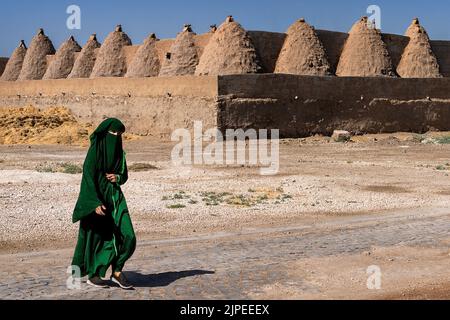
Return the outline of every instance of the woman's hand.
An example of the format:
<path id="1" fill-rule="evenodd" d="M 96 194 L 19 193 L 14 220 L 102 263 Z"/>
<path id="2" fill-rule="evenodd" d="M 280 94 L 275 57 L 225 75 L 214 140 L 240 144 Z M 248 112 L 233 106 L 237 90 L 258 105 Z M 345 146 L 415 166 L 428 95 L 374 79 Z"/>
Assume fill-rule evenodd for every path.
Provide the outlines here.
<path id="1" fill-rule="evenodd" d="M 115 183 L 117 182 L 117 176 L 114 174 L 106 174 L 106 177 L 110 182 Z"/>
<path id="2" fill-rule="evenodd" d="M 106 215 L 105 213 L 106 207 L 103 205 L 100 206 L 95 209 L 95 213 L 100 216 L 104 216 Z"/>

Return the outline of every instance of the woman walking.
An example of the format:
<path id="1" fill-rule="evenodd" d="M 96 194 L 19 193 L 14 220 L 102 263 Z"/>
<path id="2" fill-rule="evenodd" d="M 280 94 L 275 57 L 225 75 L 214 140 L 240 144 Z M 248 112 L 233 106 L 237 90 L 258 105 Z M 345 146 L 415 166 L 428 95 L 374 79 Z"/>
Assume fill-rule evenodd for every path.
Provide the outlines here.
<path id="1" fill-rule="evenodd" d="M 102 122 L 90 137 L 90 146 L 83 167 L 83 173 L 79 197 L 73 213 L 73 223 L 80 222 L 78 241 L 72 262 L 72 266 L 78 266 L 81 272 L 81 277 L 88 275 L 88 284 L 97 287 L 107 288 L 109 284 L 104 280 L 108 267 L 112 267 L 111 280 L 124 289 L 132 288 L 122 272 L 126 261 L 133 255 L 136 245 L 136 239 L 125 199 L 120 187 L 128 180 L 128 174 L 125 156 L 122 145 L 122 134 L 126 131 L 124 126 L 119 119 L 110 118 Z"/>

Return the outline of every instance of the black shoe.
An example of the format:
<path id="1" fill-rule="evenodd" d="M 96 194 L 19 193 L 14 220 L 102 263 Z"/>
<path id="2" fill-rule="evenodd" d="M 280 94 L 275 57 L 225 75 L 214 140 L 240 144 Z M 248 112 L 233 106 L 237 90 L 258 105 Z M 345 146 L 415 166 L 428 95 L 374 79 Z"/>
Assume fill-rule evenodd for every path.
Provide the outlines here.
<path id="1" fill-rule="evenodd" d="M 101 277 L 96 276 L 91 278 L 90 277 L 87 281 L 87 284 L 97 288 L 109 288 L 109 287 L 108 283 L 100 278 Z"/>
<path id="2" fill-rule="evenodd" d="M 119 277 L 117 277 L 113 274 L 112 273 L 111 280 L 111 281 L 117 284 L 123 289 L 129 290 L 134 288 L 133 287 L 128 281 L 124 275 L 123 272 L 121 272 Z"/>

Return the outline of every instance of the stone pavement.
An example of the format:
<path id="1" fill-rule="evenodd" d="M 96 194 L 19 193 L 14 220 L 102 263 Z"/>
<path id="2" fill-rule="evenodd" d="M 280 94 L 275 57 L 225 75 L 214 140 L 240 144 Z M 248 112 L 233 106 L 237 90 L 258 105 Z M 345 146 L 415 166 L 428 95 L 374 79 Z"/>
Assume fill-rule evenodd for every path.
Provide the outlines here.
<path id="1" fill-rule="evenodd" d="M 137 251 L 126 267 L 128 279 L 136 285 L 135 291 L 125 291 L 115 287 L 107 289 L 96 289 L 88 286 L 83 282 L 80 289 L 67 289 L 66 282 L 68 277 L 67 268 L 70 262 L 72 249 L 5 255 L 0 255 L 0 299 L 244 299 L 248 298 L 248 292 L 257 292 L 258 288 L 275 283 L 293 285 L 305 292 L 316 293 L 318 289 L 306 284 L 300 279 L 287 278 L 284 266 L 288 262 L 310 257 L 320 257 L 358 253 L 369 250 L 373 246 L 392 246 L 397 245 L 420 246 L 442 246 L 441 240 L 450 238 L 450 209 L 442 208 L 418 209 L 370 215 L 341 217 L 320 222 L 295 226 L 267 228 L 257 228 L 236 233 L 219 233 L 189 238 L 145 241 L 139 241 Z"/>

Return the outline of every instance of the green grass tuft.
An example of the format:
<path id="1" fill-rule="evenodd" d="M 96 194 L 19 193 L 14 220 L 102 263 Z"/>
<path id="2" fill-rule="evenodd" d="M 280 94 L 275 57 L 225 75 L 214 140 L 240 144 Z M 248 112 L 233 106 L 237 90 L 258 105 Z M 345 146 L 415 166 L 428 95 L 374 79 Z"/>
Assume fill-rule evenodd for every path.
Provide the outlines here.
<path id="1" fill-rule="evenodd" d="M 182 204 L 175 204 L 171 205 L 168 205 L 167 208 L 172 209 L 176 209 L 185 208 L 186 206 Z"/>
<path id="2" fill-rule="evenodd" d="M 128 170 L 132 172 L 143 172 L 147 171 L 156 170 L 159 168 L 151 164 L 145 163 L 133 163 L 133 164 L 128 166 Z"/>
<path id="3" fill-rule="evenodd" d="M 450 144 L 450 136 L 444 136 L 436 138 L 435 139 L 436 143 L 439 144 Z"/>

